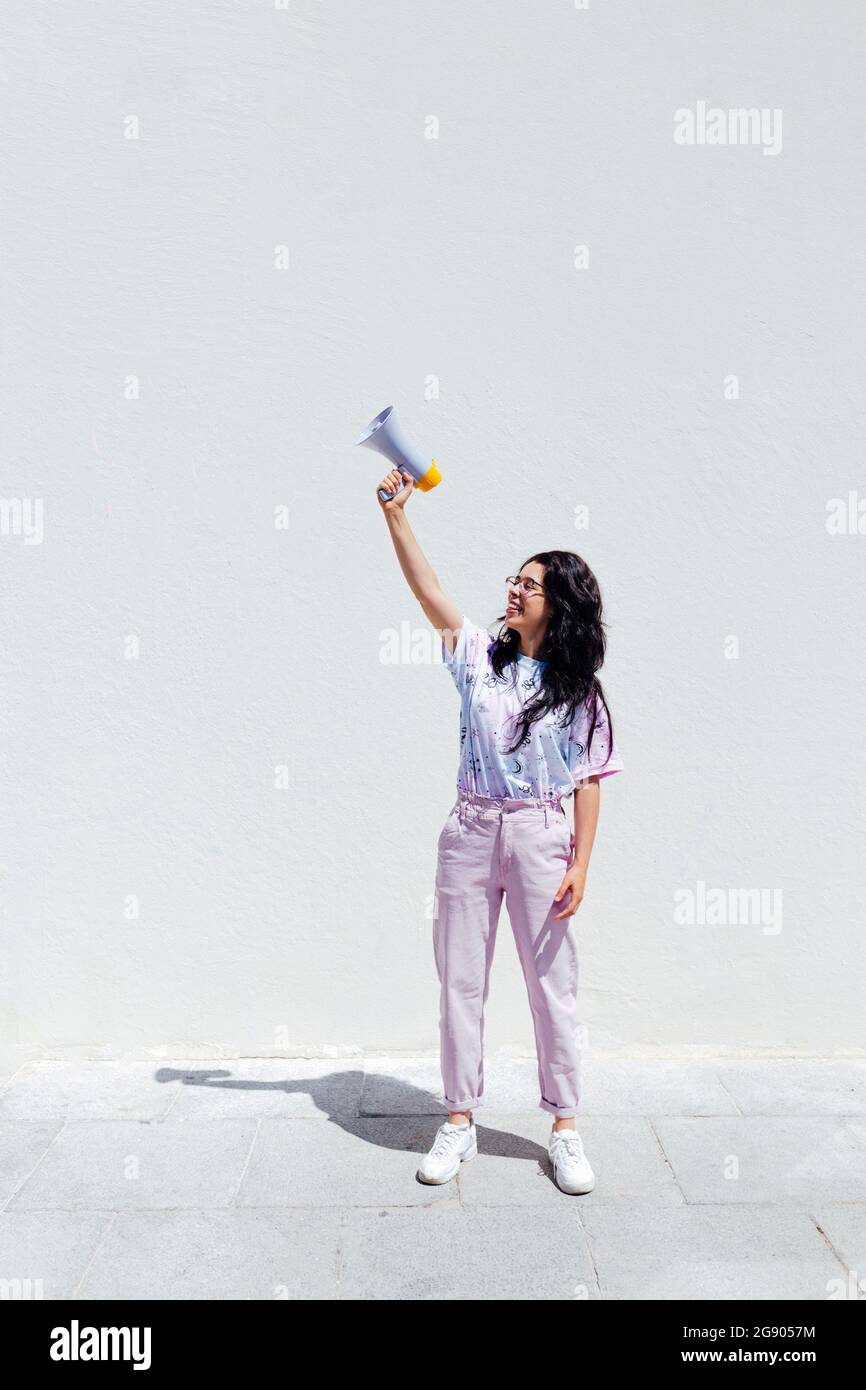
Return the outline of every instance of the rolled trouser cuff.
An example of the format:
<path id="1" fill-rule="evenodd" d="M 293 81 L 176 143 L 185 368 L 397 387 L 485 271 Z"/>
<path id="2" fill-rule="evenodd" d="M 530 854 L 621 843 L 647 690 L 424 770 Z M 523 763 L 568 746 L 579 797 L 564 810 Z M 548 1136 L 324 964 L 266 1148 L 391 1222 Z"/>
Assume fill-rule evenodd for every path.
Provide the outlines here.
<path id="1" fill-rule="evenodd" d="M 564 1118 L 573 1118 L 577 1116 L 578 1112 L 578 1105 L 566 1105 L 558 1106 L 542 1098 L 539 1102 L 540 1109 L 541 1108 L 557 1117 Z"/>
<path id="2" fill-rule="evenodd" d="M 460 1112 L 473 1110 L 482 1104 L 480 1096 L 462 1101 L 452 1101 L 445 1097 L 442 1103 L 448 1108 L 449 1112 Z"/>

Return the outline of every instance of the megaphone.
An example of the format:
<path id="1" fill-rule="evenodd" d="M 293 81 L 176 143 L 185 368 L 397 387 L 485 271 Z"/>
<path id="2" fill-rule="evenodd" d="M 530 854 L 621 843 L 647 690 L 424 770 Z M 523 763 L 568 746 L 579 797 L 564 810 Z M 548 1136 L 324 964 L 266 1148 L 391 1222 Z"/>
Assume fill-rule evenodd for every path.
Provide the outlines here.
<path id="1" fill-rule="evenodd" d="M 408 472 L 413 478 L 415 487 L 423 492 L 429 491 L 441 481 L 441 476 L 435 462 L 422 453 L 404 432 L 397 420 L 393 406 L 388 406 L 373 419 L 356 441 L 356 445 L 367 447 L 385 456 L 393 465 Z M 401 486 L 393 495 L 378 489 L 378 495 L 382 501 L 393 500 L 405 486 L 401 479 Z"/>

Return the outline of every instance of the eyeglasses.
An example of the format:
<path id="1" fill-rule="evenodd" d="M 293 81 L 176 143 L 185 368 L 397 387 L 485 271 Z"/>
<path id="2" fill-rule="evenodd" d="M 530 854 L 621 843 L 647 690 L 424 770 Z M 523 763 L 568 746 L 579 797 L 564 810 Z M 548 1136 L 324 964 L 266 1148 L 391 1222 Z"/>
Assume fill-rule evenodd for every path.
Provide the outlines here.
<path id="1" fill-rule="evenodd" d="M 518 576 L 511 576 L 506 578 L 506 586 L 515 588 L 521 590 L 527 594 L 544 593 L 543 587 L 534 580 L 530 578 L 521 578 Z"/>

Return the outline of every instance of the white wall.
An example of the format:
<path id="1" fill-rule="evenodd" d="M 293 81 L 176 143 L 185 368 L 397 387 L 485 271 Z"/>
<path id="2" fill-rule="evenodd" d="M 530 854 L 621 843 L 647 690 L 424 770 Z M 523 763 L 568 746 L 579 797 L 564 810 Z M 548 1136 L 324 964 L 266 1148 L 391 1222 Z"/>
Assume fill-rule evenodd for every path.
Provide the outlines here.
<path id="1" fill-rule="evenodd" d="M 143 1049 L 255 1053 L 437 1048 L 439 1007 L 428 918 L 438 830 L 454 802 L 458 697 L 442 665 L 379 660 L 385 629 L 430 630 L 401 580 L 373 494 L 378 460 L 351 444 L 366 420 L 389 402 L 441 463 L 443 486 L 409 504 L 417 533 L 445 586 L 478 623 L 501 612 L 501 578 L 537 548 L 577 548 L 600 576 L 611 626 L 606 682 L 627 771 L 607 783 L 587 899 L 579 914 L 582 1013 L 592 1047 L 623 1051 L 851 1051 L 864 1046 L 862 605 L 866 535 L 828 533 L 827 502 L 866 489 L 863 465 L 863 32 L 859 0 L 622 3 L 303 0 L 155 0 L 70 7 L 8 0 L 3 68 L 4 499 L 42 499 L 44 537 L 31 545 L 11 518 L 0 541 L 3 573 L 2 1053 L 106 1055 Z M 675 144 L 674 111 L 697 104 L 782 109 L 783 148 Z M 782 923 L 676 924 L 674 895 L 698 885 L 781 891 Z M 532 1026 L 504 913 L 487 1029 L 490 1046 L 532 1047 Z"/>

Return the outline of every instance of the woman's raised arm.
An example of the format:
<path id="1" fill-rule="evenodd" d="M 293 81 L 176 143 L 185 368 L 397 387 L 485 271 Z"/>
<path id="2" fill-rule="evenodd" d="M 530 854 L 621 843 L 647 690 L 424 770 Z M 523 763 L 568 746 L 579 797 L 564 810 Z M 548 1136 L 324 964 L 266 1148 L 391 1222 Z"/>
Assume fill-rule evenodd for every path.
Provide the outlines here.
<path id="1" fill-rule="evenodd" d="M 385 516 L 396 554 L 405 579 L 428 619 L 439 632 L 449 654 L 453 654 L 463 622 L 462 612 L 443 591 L 436 575 L 417 541 L 405 512 L 405 504 L 414 489 L 413 479 L 406 471 L 402 472 L 403 489 L 397 493 L 401 480 L 401 472 L 395 468 L 379 482 L 376 489 L 377 500 Z M 387 502 L 378 497 L 379 488 L 396 494 Z"/>

